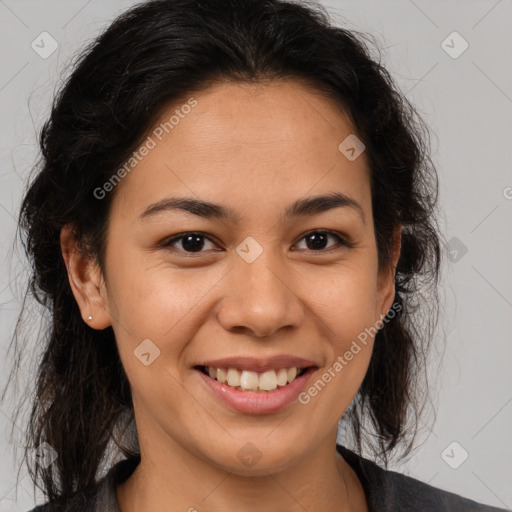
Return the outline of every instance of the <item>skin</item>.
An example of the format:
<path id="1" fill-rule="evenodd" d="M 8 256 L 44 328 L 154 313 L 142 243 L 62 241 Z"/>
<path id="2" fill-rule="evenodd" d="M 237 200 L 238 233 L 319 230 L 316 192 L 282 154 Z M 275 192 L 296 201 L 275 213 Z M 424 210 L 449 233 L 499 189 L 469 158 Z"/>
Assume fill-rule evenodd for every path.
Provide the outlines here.
<path id="1" fill-rule="evenodd" d="M 216 512 L 268 510 L 273 511 L 335 510 L 362 511 L 368 510 L 362 486 L 352 469 L 335 450 L 337 424 L 358 391 L 369 365 L 373 339 L 306 405 L 295 402 L 275 413 L 262 415 L 242 414 L 219 402 L 191 368 L 202 360 L 233 356 L 294 355 L 315 361 L 320 369 L 309 379 L 306 389 L 342 355 L 363 330 L 375 325 L 391 308 L 394 296 L 394 271 L 399 253 L 400 230 L 396 232 L 392 265 L 379 271 L 372 213 L 369 171 L 365 154 L 350 162 L 337 147 L 355 128 L 336 104 L 297 80 L 282 80 L 259 84 L 218 83 L 194 95 L 198 103 L 116 187 L 108 227 L 104 275 L 93 258 L 78 251 L 68 225 L 62 230 L 61 243 L 71 285 L 85 322 L 97 330 L 112 325 L 122 362 L 130 382 L 142 461 L 131 477 L 116 489 L 121 512 L 206 510 Z M 176 195 L 211 201 L 234 209 L 241 218 L 236 222 L 204 218 L 182 211 L 166 211 L 142 220 L 138 218 L 150 204 Z M 334 192 L 346 193 L 360 204 L 365 219 L 354 209 L 345 207 L 287 220 L 281 218 L 286 207 L 297 199 Z M 181 239 L 168 248 L 158 245 L 185 232 L 206 232 L 202 252 L 186 252 Z M 160 356 L 145 367 L 133 352 L 144 339 L 149 339 L 160 349 Z M 264 250 L 254 262 L 248 263 L 234 250 L 250 235 Z M 343 245 L 331 234 L 321 249 L 316 251 L 306 234 L 327 229 L 351 241 L 351 248 Z M 257 463 L 248 468 L 236 454 L 250 441 L 262 455 Z M 166 107 L 161 119 L 168 119 L 184 102 Z"/>

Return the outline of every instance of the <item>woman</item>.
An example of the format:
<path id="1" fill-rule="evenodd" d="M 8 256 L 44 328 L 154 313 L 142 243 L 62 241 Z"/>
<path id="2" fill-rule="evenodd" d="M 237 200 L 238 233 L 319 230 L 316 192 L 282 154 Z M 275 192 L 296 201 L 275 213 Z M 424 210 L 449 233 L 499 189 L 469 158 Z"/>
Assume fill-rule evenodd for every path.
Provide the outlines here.
<path id="1" fill-rule="evenodd" d="M 39 459 L 31 475 L 42 482 L 49 502 L 35 511 L 229 511 L 233 510 L 460 511 L 497 510 L 384 469 L 359 455 L 365 442 L 385 464 L 398 448 L 409 453 L 421 404 L 416 392 L 435 321 L 440 242 L 434 216 L 437 190 L 436 172 L 428 156 L 427 132 L 411 105 L 398 93 L 388 73 L 372 58 L 361 37 L 331 25 L 322 8 L 273 0 L 155 0 L 135 7 L 116 20 L 84 53 L 58 97 L 41 135 L 42 164 L 24 199 L 20 219 L 34 270 L 32 288 L 53 319 L 39 373 L 29 432 L 30 449 L 37 448 Z M 357 453 L 336 442 L 340 418 L 352 427 Z M 125 454 L 99 482 L 95 475 L 110 454 Z M 430 292 L 426 323 L 419 326 L 417 315 L 426 290 Z"/>

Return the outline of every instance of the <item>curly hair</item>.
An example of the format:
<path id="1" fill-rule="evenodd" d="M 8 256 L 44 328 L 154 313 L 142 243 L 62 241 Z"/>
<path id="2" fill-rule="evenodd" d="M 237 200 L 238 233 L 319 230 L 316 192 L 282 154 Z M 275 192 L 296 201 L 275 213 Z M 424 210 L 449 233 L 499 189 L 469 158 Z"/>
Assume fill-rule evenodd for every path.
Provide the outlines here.
<path id="1" fill-rule="evenodd" d="M 41 483 L 49 501 L 65 499 L 93 484 L 112 442 L 123 455 L 137 454 L 123 433 L 134 417 L 130 386 L 120 360 L 112 327 L 97 331 L 85 325 L 72 292 L 60 247 L 60 232 L 65 224 L 71 224 L 82 249 L 92 254 L 104 271 L 105 235 L 113 193 L 98 201 L 93 191 L 107 181 L 143 140 L 164 107 L 220 80 L 255 83 L 276 79 L 297 79 L 328 95 L 348 114 L 366 148 L 370 171 L 373 216 L 380 269 L 391 263 L 393 230 L 402 225 L 401 252 L 395 271 L 395 315 L 377 333 L 369 367 L 361 387 L 343 419 L 349 426 L 360 454 L 365 443 L 387 466 L 390 455 L 401 445 L 405 454 L 411 449 L 426 394 L 421 379 L 438 315 L 438 288 L 441 240 L 435 214 L 438 191 L 437 172 L 430 157 L 429 129 L 373 53 L 366 35 L 334 25 L 324 7 L 304 2 L 273 0 L 152 0 L 135 6 L 120 16 L 78 56 L 69 77 L 54 98 L 51 113 L 40 134 L 41 155 L 21 204 L 18 230 L 32 270 L 25 298 L 32 295 L 50 314 L 51 322 L 37 339 L 42 352 L 26 438 L 25 459 L 35 485 Z M 45 442 L 59 454 L 54 463 L 46 467 L 34 463 L 27 453 Z M 18 342 L 23 324 L 19 319 L 13 341 Z"/>

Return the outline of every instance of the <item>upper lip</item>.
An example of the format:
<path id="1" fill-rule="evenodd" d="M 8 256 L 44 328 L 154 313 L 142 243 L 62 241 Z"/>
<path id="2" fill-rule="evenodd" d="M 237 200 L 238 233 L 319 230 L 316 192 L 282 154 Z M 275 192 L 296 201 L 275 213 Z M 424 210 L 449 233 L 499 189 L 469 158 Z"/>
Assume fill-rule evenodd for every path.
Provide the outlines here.
<path id="1" fill-rule="evenodd" d="M 292 368 L 290 367 L 304 368 L 312 366 L 317 366 L 315 362 L 299 357 L 288 355 L 278 355 L 276 356 L 263 358 L 245 357 L 229 357 L 221 359 L 207 360 L 195 366 L 204 366 L 218 368 L 232 368 L 249 371 L 262 372 L 284 368 Z"/>

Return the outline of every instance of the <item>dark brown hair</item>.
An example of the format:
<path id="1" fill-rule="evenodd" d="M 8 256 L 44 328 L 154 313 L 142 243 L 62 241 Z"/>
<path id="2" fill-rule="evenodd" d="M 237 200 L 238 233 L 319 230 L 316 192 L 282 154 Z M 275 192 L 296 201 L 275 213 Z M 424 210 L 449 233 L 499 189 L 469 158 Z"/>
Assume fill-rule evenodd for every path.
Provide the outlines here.
<path id="1" fill-rule="evenodd" d="M 401 253 L 396 270 L 395 314 L 377 333 L 370 365 L 358 394 L 343 419 L 351 427 L 359 453 L 364 441 L 384 463 L 399 444 L 406 454 L 412 445 L 424 396 L 422 381 L 425 359 L 437 318 L 440 239 L 434 214 L 437 198 L 437 175 L 430 156 L 428 128 L 372 52 L 366 36 L 334 25 L 321 5 L 275 0 L 152 0 L 138 5 L 121 15 L 79 57 L 69 77 L 56 96 L 50 116 L 40 133 L 41 159 L 21 205 L 19 228 L 32 272 L 26 297 L 32 294 L 47 310 L 52 320 L 37 338 L 42 351 L 28 430 L 25 456 L 33 481 L 41 484 L 49 500 L 64 499 L 92 484 L 111 447 L 128 456 L 136 451 L 120 433 L 133 417 L 130 387 L 119 357 L 112 328 L 97 331 L 85 325 L 71 290 L 59 242 L 61 227 L 71 222 L 84 250 L 90 251 L 104 269 L 105 230 L 112 194 L 99 201 L 92 192 L 107 181 L 139 145 L 165 106 L 219 80 L 246 82 L 296 78 L 329 95 L 349 115 L 365 148 L 370 167 L 373 215 L 380 267 L 390 264 L 393 229 L 402 225 Z M 33 463 L 28 453 L 45 441 L 59 454 L 55 462 L 46 468 Z M 13 341 L 18 343 L 23 322 L 19 321 Z"/>

